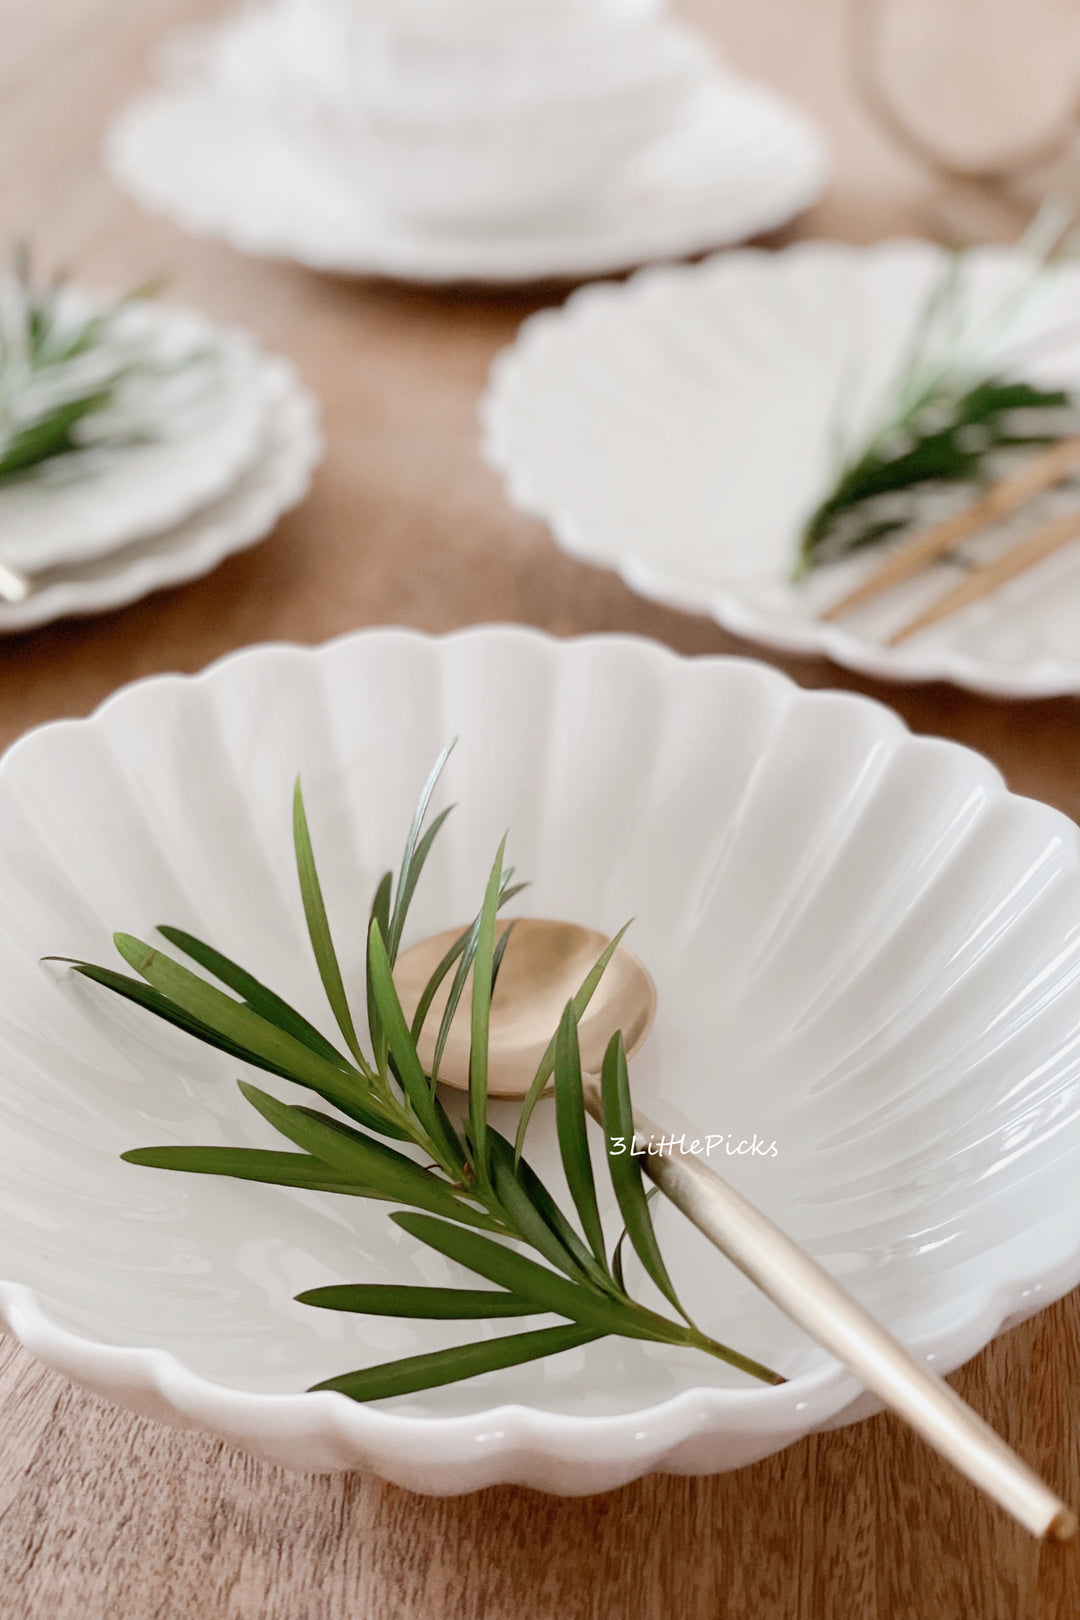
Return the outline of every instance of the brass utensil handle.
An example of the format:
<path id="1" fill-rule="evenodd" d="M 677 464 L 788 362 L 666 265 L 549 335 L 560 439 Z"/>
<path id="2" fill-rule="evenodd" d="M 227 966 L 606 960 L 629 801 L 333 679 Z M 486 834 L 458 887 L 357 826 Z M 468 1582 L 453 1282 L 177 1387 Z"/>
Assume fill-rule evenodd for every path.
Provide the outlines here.
<path id="1" fill-rule="evenodd" d="M 641 1157 L 642 1168 L 689 1220 L 787 1315 L 847 1367 L 933 1446 L 1036 1536 L 1066 1540 L 1078 1533 L 1077 1517 L 947 1384 L 914 1359 L 839 1283 L 767 1217 L 696 1156 L 649 1153 Z M 641 1141 L 660 1140 L 666 1132 L 635 1109 L 635 1129 Z M 601 1113 L 599 1085 L 585 1081 L 585 1106 L 599 1122 Z"/>

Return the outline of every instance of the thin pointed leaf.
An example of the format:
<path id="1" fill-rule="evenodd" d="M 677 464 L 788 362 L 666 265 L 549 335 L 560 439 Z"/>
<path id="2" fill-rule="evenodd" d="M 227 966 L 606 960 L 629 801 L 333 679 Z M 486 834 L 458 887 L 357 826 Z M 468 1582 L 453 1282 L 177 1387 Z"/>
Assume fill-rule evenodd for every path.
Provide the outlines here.
<path id="1" fill-rule="evenodd" d="M 417 844 L 411 860 L 404 887 L 399 890 L 398 903 L 395 907 L 395 915 L 400 915 L 400 930 L 390 961 L 395 962 L 410 905 L 421 875 L 433 845 L 443 825 L 455 806 L 451 805 L 440 812 Z M 390 926 L 395 926 L 393 917 Z"/>
<path id="2" fill-rule="evenodd" d="M 260 1067 L 268 1067 L 313 1090 L 347 1114 L 389 1135 L 400 1135 L 400 1128 L 372 1097 L 363 1095 L 361 1076 L 352 1077 L 247 1007 L 151 946 L 128 935 L 115 935 L 118 952 L 139 975 L 186 1013 L 208 1026 L 237 1049 L 250 1053 Z"/>
<path id="3" fill-rule="evenodd" d="M 415 1161 L 365 1134 L 357 1131 L 345 1122 L 304 1105 L 297 1105 L 297 1111 L 362 1144 L 393 1155 L 394 1159 L 406 1165 L 415 1167 Z M 453 1126 L 437 1097 L 434 1097 L 435 1106 L 448 1131 L 453 1135 Z M 498 1223 L 485 1218 L 482 1224 L 489 1230 L 501 1229 Z M 474 1198 L 473 1192 L 463 1188 L 461 1192 L 464 1198 Z M 434 1177 L 440 1186 L 445 1184 Z"/>
<path id="4" fill-rule="evenodd" d="M 328 1089 L 299 1079 L 294 1068 L 271 1060 L 248 1046 L 226 1038 L 217 1029 L 193 1016 L 168 997 L 144 982 L 96 965 L 62 958 L 47 957 L 43 960 L 66 962 L 75 972 L 152 1013 L 159 1018 L 215 1049 L 270 1074 L 304 1084 L 368 1127 L 399 1139 L 407 1139 L 408 1133 L 397 1124 L 364 1104 L 363 1100 L 352 1096 L 347 1100 L 330 1094 Z"/>
<path id="5" fill-rule="evenodd" d="M 131 978 L 114 970 L 72 959 L 47 957 L 43 961 L 63 962 L 81 976 L 146 1009 L 162 1020 L 241 1061 L 248 1061 L 283 1077 L 288 1077 L 285 1071 L 258 1058 L 236 1043 L 226 1039 L 208 1025 L 187 1013 L 168 998 L 141 980 Z"/>
<path id="6" fill-rule="evenodd" d="M 553 1355 L 583 1345 L 603 1336 L 600 1332 L 572 1326 L 561 1326 L 518 1335 L 510 1335 L 402 1359 L 346 1374 L 312 1386 L 313 1391 L 335 1391 L 361 1402 L 416 1392 Z"/>
<path id="7" fill-rule="evenodd" d="M 624 1225 L 614 1249 L 612 1257 L 612 1273 L 615 1281 L 621 1292 L 626 1293 L 623 1264 L 623 1250 L 627 1235 L 627 1229 Z M 655 1187 L 646 1192 L 646 1200 L 649 1204 L 659 1193 L 659 1188 Z"/>
<path id="8" fill-rule="evenodd" d="M 389 926 L 390 907 L 393 887 L 393 873 L 388 871 L 383 874 L 373 899 L 368 921 L 369 937 L 372 923 L 377 923 L 381 937 L 385 939 Z M 383 1073 L 386 1060 L 386 1045 L 371 984 L 370 973 L 366 973 L 366 991 L 369 1033 L 373 1046 L 376 1072 Z"/>
<path id="9" fill-rule="evenodd" d="M 519 1162 L 523 1151 L 525 1137 L 532 1114 L 554 1072 L 556 1043 L 557 1036 L 553 1036 L 538 1067 L 536 1075 L 523 1102 L 515 1139 L 515 1156 Z M 580 1022 L 610 961 L 630 926 L 628 921 L 609 942 L 582 983 L 572 1002 L 576 1019 Z"/>
<path id="10" fill-rule="evenodd" d="M 239 1082 L 243 1095 L 276 1130 L 302 1149 L 351 1176 L 356 1183 L 373 1187 L 386 1199 L 419 1208 L 438 1215 L 487 1230 L 498 1229 L 488 1216 L 459 1199 L 452 1187 L 415 1162 L 386 1145 L 316 1111 L 292 1107 L 245 1082 Z"/>
<path id="11" fill-rule="evenodd" d="M 305 1044 L 313 1051 L 346 1069 L 350 1067 L 349 1063 L 324 1036 L 299 1013 L 229 958 L 185 931 L 174 927 L 159 925 L 158 932 L 172 944 L 241 996 L 252 1010 Z"/>
<path id="12" fill-rule="evenodd" d="M 431 1067 L 431 1077 L 433 1085 L 437 1079 L 450 1029 L 463 993 L 468 974 L 472 966 L 477 946 L 480 920 L 477 916 L 467 932 L 465 942 L 442 1014 L 435 1044 Z"/>
<path id="13" fill-rule="evenodd" d="M 394 964 L 402 935 L 408 907 L 416 881 L 413 872 L 423 825 L 436 785 L 456 742 L 455 737 L 443 750 L 436 762 L 422 791 L 406 841 L 393 908 L 388 929 L 384 937 L 389 961 Z"/>
<path id="14" fill-rule="evenodd" d="M 204 1147 L 162 1146 L 131 1150 L 120 1155 L 125 1162 L 145 1167 L 217 1176 L 362 1197 L 382 1197 L 376 1189 L 358 1183 L 344 1172 L 307 1154 L 224 1147 Z"/>
<path id="15" fill-rule="evenodd" d="M 497 852 L 489 877 L 479 920 L 473 978 L 469 1074 L 469 1133 L 475 1172 L 483 1185 L 489 1181 L 490 1171 L 486 1141 L 488 1054 L 496 924 L 499 896 L 503 883 L 503 859 L 506 841 L 505 836 Z"/>
<path id="16" fill-rule="evenodd" d="M 436 1108 L 432 1089 L 421 1065 L 395 986 L 390 965 L 377 922 L 373 920 L 369 940 L 369 975 L 383 1031 L 406 1097 L 421 1125 L 427 1133 L 434 1148 L 441 1149 L 446 1161 L 460 1167 L 462 1163 L 461 1145 L 455 1135 L 446 1128 L 445 1114 Z"/>
<path id="17" fill-rule="evenodd" d="M 598 1330 L 635 1338 L 671 1340 L 674 1325 L 642 1307 L 628 1304 L 573 1281 L 486 1236 L 425 1215 L 396 1212 L 390 1219 L 428 1246 L 515 1295 L 535 1301 L 538 1311 L 549 1311 Z M 674 1328 L 674 1335 L 681 1337 L 683 1330 Z"/>
<path id="18" fill-rule="evenodd" d="M 603 1126 L 608 1150 L 608 1165 L 615 1194 L 631 1243 L 649 1276 L 675 1309 L 689 1321 L 676 1293 L 660 1252 L 646 1197 L 638 1158 L 628 1150 L 615 1154 L 611 1152 L 611 1140 L 619 1138 L 633 1146 L 634 1125 L 624 1044 L 621 1031 L 615 1031 L 605 1052 L 601 1080 Z"/>
<path id="19" fill-rule="evenodd" d="M 325 992 L 341 1032 L 351 1053 L 361 1067 L 365 1066 L 355 1029 L 331 935 L 315 861 L 299 777 L 294 792 L 294 808 L 293 821 L 296 862 L 304 910 L 311 944 Z"/>
<path id="20" fill-rule="evenodd" d="M 525 1159 L 515 1163 L 513 1145 L 489 1124 L 488 1137 L 494 1167 L 515 1179 L 528 1202 L 576 1264 L 578 1274 L 606 1292 L 612 1292 L 612 1280 L 605 1270 L 601 1268 L 539 1176 Z"/>
<path id="21" fill-rule="evenodd" d="M 553 1226 L 536 1203 L 536 1187 L 542 1186 L 535 1174 L 529 1187 L 514 1171 L 512 1148 L 493 1129 L 489 1129 L 491 1173 L 495 1195 L 511 1229 L 554 1266 L 576 1282 L 587 1282 L 587 1273 L 574 1251 L 588 1253 L 573 1233 L 573 1245 L 567 1243 L 563 1231 Z M 555 1203 L 543 1188 L 547 1210 Z M 569 1223 L 562 1222 L 564 1231 Z"/>
<path id="22" fill-rule="evenodd" d="M 564 1010 L 557 1035 L 554 1074 L 557 1133 L 564 1173 L 587 1240 L 599 1265 L 606 1270 L 606 1253 L 588 1141 L 583 1093 L 577 1019 L 571 1002 Z"/>
<path id="23" fill-rule="evenodd" d="M 422 1031 L 435 996 L 442 983 L 465 949 L 470 936 L 471 929 L 465 928 L 434 970 L 425 987 L 418 1002 L 411 1026 L 411 1030 L 414 1040 L 418 1040 Z"/>
<path id="24" fill-rule="evenodd" d="M 511 920 L 496 941 L 493 956 L 491 978 L 491 991 L 493 996 L 496 988 L 501 967 L 506 950 L 515 927 L 515 921 Z"/>
<path id="25" fill-rule="evenodd" d="M 480 921 L 479 914 L 464 934 L 464 943 L 454 978 L 441 1019 L 435 1046 L 431 1069 L 431 1075 L 433 1082 L 437 1079 L 449 1031 L 464 991 L 465 984 L 475 956 Z M 513 885 L 509 881 L 514 869 L 510 867 L 504 874 L 504 885 L 500 893 L 499 909 L 528 886 L 525 882 Z"/>
<path id="26" fill-rule="evenodd" d="M 537 1314 L 535 1304 L 502 1291 L 397 1285 L 329 1285 L 296 1295 L 297 1302 L 321 1308 L 358 1314 L 445 1320 L 483 1319 Z"/>

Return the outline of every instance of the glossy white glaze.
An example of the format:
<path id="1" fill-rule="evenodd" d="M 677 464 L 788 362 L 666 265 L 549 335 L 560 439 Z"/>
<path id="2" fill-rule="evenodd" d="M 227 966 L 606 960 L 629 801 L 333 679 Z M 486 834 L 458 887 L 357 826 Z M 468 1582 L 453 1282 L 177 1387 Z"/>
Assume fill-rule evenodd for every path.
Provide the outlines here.
<path id="1" fill-rule="evenodd" d="M 153 678 L 122 691 L 88 720 L 50 725 L 17 743 L 0 766 L 0 1299 L 9 1329 L 48 1363 L 131 1408 L 212 1431 L 261 1455 L 302 1468 L 366 1468 L 416 1489 L 452 1493 L 507 1479 L 572 1494 L 608 1488 L 653 1469 L 706 1473 L 737 1466 L 869 1409 L 850 1377 L 808 1344 L 666 1205 L 657 1217 L 673 1274 L 703 1326 L 792 1375 L 785 1387 L 763 1388 L 696 1354 L 609 1340 L 537 1365 L 369 1408 L 304 1387 L 348 1367 L 475 1336 L 486 1327 L 343 1317 L 292 1303 L 299 1289 L 335 1281 L 449 1281 L 454 1269 L 393 1228 L 382 1205 L 131 1168 L 118 1153 L 155 1142 L 262 1143 L 273 1137 L 236 1092 L 237 1065 L 38 959 L 49 952 L 111 960 L 110 933 L 176 922 L 210 939 L 326 1025 L 289 855 L 291 781 L 300 770 L 347 984 L 361 983 L 364 919 L 377 876 L 396 860 L 417 790 L 443 741 L 461 735 L 439 794 L 459 803 L 419 893 L 411 940 L 469 916 L 502 831 L 511 828 L 510 859 L 534 881 L 520 907 L 612 929 L 633 915 L 632 943 L 659 986 L 658 1024 L 631 1071 L 640 1105 L 694 1133 L 777 1142 L 776 1156 L 720 1151 L 713 1163 L 852 1288 L 910 1346 L 943 1372 L 1080 1279 L 1074 1184 L 1080 1143 L 1080 835 L 1060 813 L 1009 794 L 988 762 L 954 744 L 912 737 L 889 711 L 860 697 L 804 692 L 768 668 L 740 660 L 682 660 L 650 643 L 615 637 L 559 642 L 519 628 L 480 628 L 439 640 L 396 629 L 359 633 L 317 650 L 270 646 L 237 653 L 196 678 Z M 540 1111 L 529 1155 L 558 1186 L 553 1121 Z"/>

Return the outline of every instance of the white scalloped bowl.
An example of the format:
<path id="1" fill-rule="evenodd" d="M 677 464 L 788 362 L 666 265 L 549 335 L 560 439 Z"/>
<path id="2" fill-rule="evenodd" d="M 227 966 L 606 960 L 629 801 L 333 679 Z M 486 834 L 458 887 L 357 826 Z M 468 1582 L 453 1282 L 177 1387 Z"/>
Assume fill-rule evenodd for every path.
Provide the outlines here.
<path id="1" fill-rule="evenodd" d="M 692 265 L 647 269 L 624 283 L 589 286 L 524 323 L 514 345 L 497 358 L 482 409 L 485 452 L 518 507 L 547 521 L 561 546 L 583 560 L 616 570 L 634 590 L 678 608 L 710 615 L 731 632 L 796 655 L 823 655 L 864 674 L 899 681 L 944 680 L 998 697 L 1029 698 L 1080 692 L 1080 545 L 1075 543 L 982 601 L 896 648 L 887 637 L 957 577 L 946 563 L 837 622 L 823 622 L 819 614 L 881 560 L 872 549 L 793 585 L 790 578 L 803 523 L 835 479 L 837 445 L 855 444 L 880 417 L 928 297 L 948 261 L 944 249 L 927 242 L 901 240 L 860 247 L 815 240 L 773 253 L 744 249 Z M 1065 264 L 1028 300 L 1013 326 L 998 333 L 997 348 L 1031 380 L 1080 393 L 1080 266 Z M 968 259 L 973 327 L 1017 285 L 1016 254 L 990 248 L 974 250 Z M 1037 508 L 1016 519 L 1021 529 L 1038 520 Z"/>
<path id="2" fill-rule="evenodd" d="M 363 1468 L 424 1492 L 457 1492 L 507 1480 L 573 1494 L 609 1488 L 654 1469 L 701 1474 L 732 1468 L 872 1409 L 849 1376 L 789 1326 L 667 1206 L 657 1214 L 672 1270 L 704 1326 L 792 1375 L 770 1389 L 693 1354 L 614 1340 L 438 1391 L 365 1407 L 306 1386 L 354 1366 L 477 1335 L 478 1327 L 351 1318 L 294 1304 L 299 1289 L 341 1280 L 447 1281 L 453 1268 L 390 1225 L 384 1205 L 133 1168 L 120 1151 L 156 1142 L 255 1143 L 274 1139 L 236 1092 L 237 1065 L 39 958 L 51 952 L 111 960 L 110 933 L 175 922 L 211 939 L 325 1024 L 290 861 L 290 783 L 300 769 L 348 981 L 359 982 L 365 913 L 376 877 L 395 860 L 418 788 L 442 742 L 461 736 L 440 792 L 459 803 L 418 897 L 414 939 L 469 915 L 501 832 L 511 827 L 511 859 L 534 880 L 525 909 L 613 929 L 632 914 L 634 945 L 659 985 L 659 1020 L 632 1073 L 643 1106 L 696 1132 L 777 1144 L 776 1156 L 719 1156 L 719 1166 L 943 1372 L 1080 1279 L 1075 1190 L 1080 1141 L 1080 837 L 1060 813 L 1009 794 L 989 763 L 954 744 L 911 737 L 892 713 L 860 697 L 807 692 L 749 661 L 683 660 L 649 643 L 615 637 L 562 643 L 516 628 L 481 628 L 440 640 L 398 630 L 359 633 L 318 650 L 271 646 L 235 654 L 197 678 L 159 677 L 125 689 L 88 720 L 48 725 L 15 745 L 0 770 L 0 1315 L 41 1359 L 121 1404 L 304 1469 Z M 539 1112 L 530 1155 L 545 1174 L 556 1164 L 551 1115 Z"/>

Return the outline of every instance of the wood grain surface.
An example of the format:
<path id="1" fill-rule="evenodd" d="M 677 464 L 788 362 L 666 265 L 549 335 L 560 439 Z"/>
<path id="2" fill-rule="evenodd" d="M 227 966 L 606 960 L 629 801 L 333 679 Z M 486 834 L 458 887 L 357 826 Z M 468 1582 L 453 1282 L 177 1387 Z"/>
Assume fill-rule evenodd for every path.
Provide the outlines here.
<path id="1" fill-rule="evenodd" d="M 510 1488 L 454 1500 L 426 1500 L 361 1477 L 289 1476 L 213 1443 L 139 1420 L 79 1392 L 0 1339 L 0 1616 L 5 1620 L 632 1620 L 1053 1620 L 1080 1615 L 1080 1553 L 1036 1546 L 888 1417 L 807 1441 L 753 1468 L 712 1480 L 654 1477 L 600 1498 L 568 1501 Z M 213 0 L 0 0 L 0 237 L 29 240 L 43 260 L 118 289 L 165 269 L 175 297 L 254 328 L 267 345 L 291 355 L 323 401 L 330 450 L 310 499 L 265 544 L 198 583 L 99 619 L 60 625 L 0 643 L 0 745 L 41 721 L 85 713 L 122 683 L 158 670 L 194 670 L 239 645 L 276 637 L 311 643 L 363 624 L 402 623 L 438 631 L 477 621 L 518 620 L 561 634 L 629 630 L 691 653 L 751 651 L 710 624 L 639 601 L 613 577 L 562 557 L 539 524 L 512 514 L 477 452 L 476 401 L 491 360 L 529 310 L 560 295 L 436 293 L 312 276 L 290 266 L 248 260 L 144 217 L 109 185 L 98 155 L 109 114 L 144 79 L 147 50 L 165 29 L 219 11 Z M 841 0 L 700 0 L 684 7 L 714 32 L 736 64 L 784 88 L 825 123 L 837 147 L 839 174 L 833 195 L 793 232 L 864 240 L 922 228 L 928 185 L 869 125 L 848 86 Z M 1005 1336 L 956 1376 L 956 1387 L 1065 1495 L 1080 1500 L 1080 1298 L 1070 1298 Z M 1073 700 L 1008 707 L 941 687 L 877 688 L 822 664 L 785 662 L 800 683 L 866 689 L 895 706 L 916 730 L 954 737 L 992 756 L 1015 788 L 1080 816 L 1080 711 Z"/>

